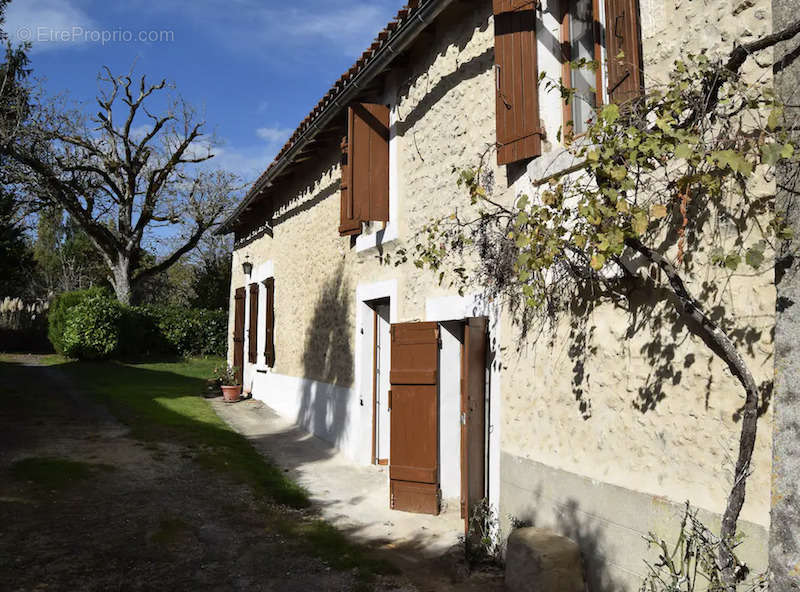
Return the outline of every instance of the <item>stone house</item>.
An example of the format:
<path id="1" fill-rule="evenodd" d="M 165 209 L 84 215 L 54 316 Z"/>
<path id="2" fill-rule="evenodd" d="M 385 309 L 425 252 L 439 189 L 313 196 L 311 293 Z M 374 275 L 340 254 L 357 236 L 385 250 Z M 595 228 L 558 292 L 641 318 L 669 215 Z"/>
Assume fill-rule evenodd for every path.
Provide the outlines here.
<path id="1" fill-rule="evenodd" d="M 452 169 L 474 164 L 487 146 L 498 146 L 491 165 L 497 191 L 517 196 L 543 175 L 561 150 L 559 129 L 572 119 L 577 133 L 595 105 L 623 99 L 663 76 L 682 50 L 727 51 L 732 39 L 770 32 L 770 4 L 764 0 L 731 4 L 731 0 L 493 0 L 420 0 L 408 4 L 313 109 L 222 229 L 235 235 L 231 292 L 229 362 L 242 368 L 244 390 L 339 449 L 355 463 L 389 465 L 386 500 L 399 511 L 464 511 L 484 497 L 496 510 L 504 537 L 513 518 L 556 530 L 581 544 L 591 590 L 638 589 L 648 551 L 641 537 L 651 530 L 668 537 L 675 533 L 685 499 L 691 500 L 713 523 L 724 508 L 740 429 L 733 415 L 742 400 L 738 383 L 704 344 L 684 327 L 648 325 L 632 332 L 629 318 L 616 308 L 600 306 L 581 327 L 560 326 L 546 339 L 523 338 L 505 309 L 482 298 L 481 285 L 463 297 L 439 285 L 434 274 L 408 265 L 382 265 L 377 256 L 408 244 L 429 219 L 448 215 L 464 198 Z M 753 329 L 745 355 L 758 380 L 770 380 L 775 291 L 770 277 L 733 277 L 730 292 L 737 321 Z M 765 566 L 769 513 L 770 439 L 758 440 L 741 525 L 747 537 L 741 551 L 757 571 Z M 536 85 L 539 73 L 569 81 L 580 98 L 567 108 L 559 94 Z M 595 76 L 571 70 L 566 53 L 606 63 Z M 770 412 L 762 417 L 762 434 L 769 432 Z M 623 51 L 625 63 L 605 60 Z"/>

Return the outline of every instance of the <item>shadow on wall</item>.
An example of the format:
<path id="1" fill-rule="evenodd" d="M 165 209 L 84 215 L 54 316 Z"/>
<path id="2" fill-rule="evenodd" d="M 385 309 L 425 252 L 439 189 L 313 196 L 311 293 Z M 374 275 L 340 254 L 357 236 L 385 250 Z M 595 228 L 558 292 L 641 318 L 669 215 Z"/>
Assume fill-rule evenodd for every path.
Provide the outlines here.
<path id="1" fill-rule="evenodd" d="M 349 338 L 351 330 L 349 319 L 352 298 L 344 286 L 343 271 L 344 266 L 341 262 L 320 291 L 312 319 L 306 332 L 303 352 L 303 376 L 309 379 L 304 386 L 296 423 L 332 444 L 338 444 L 342 438 L 347 419 L 348 389 L 353 383 L 354 359 Z"/>
<path id="2" fill-rule="evenodd" d="M 426 85 L 425 93 L 420 102 L 408 112 L 399 112 L 400 119 L 397 125 L 398 136 L 404 136 L 433 107 L 452 90 L 465 81 L 483 74 L 492 68 L 494 61 L 494 47 L 468 60 L 457 59 L 455 70 L 443 76 L 431 86 L 428 72 L 438 58 L 448 54 L 451 47 L 456 47 L 460 53 L 466 48 L 477 31 L 485 31 L 489 25 L 488 15 L 492 12 L 490 3 L 486 0 L 479 1 L 468 16 L 464 14 L 465 5 L 461 4 L 451 12 L 447 11 L 442 15 L 444 19 L 452 19 L 452 22 L 441 22 L 437 27 L 435 40 L 439 43 L 437 51 L 430 51 L 430 42 L 423 39 L 415 49 L 425 53 L 413 62 L 417 65 L 399 91 L 399 98 L 408 99 L 413 85 Z"/>
<path id="3" fill-rule="evenodd" d="M 551 530 L 577 543 L 581 553 L 587 592 L 615 592 L 631 588 L 629 583 L 620 581 L 611 574 L 610 562 L 604 550 L 608 543 L 608 538 L 601 522 L 590 518 L 586 512 L 581 511 L 579 502 L 573 499 L 568 499 L 563 503 L 553 504 L 552 511 L 554 516 L 549 520 L 545 520 L 540 517 L 542 507 L 548 503 L 542 499 L 541 491 L 537 490 L 533 495 L 534 500 L 520 516 L 510 516 L 512 529 L 531 526 Z"/>

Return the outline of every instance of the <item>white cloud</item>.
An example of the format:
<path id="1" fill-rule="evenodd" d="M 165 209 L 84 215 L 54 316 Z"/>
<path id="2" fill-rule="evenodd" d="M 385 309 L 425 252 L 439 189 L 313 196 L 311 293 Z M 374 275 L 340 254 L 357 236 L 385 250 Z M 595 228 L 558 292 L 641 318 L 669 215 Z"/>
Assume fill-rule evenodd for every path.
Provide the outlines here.
<path id="1" fill-rule="evenodd" d="M 261 127 L 256 130 L 256 135 L 270 143 L 280 143 L 281 145 L 287 141 L 293 130 L 288 128 Z"/>
<path id="2" fill-rule="evenodd" d="M 129 5 L 135 5 L 137 11 L 162 14 L 177 13 L 183 18 L 192 19 L 210 33 L 218 36 L 221 43 L 232 49 L 247 51 L 252 57 L 256 48 L 307 48 L 317 51 L 332 51 L 352 57 L 359 56 L 403 4 L 403 0 L 344 0 L 333 2 L 326 0 L 294 0 L 292 4 L 254 0 L 194 0 L 191 10 L 186 10 L 185 0 L 129 0 Z M 261 54 L 265 57 L 275 56 L 273 52 Z M 285 58 L 287 51 L 280 51 L 278 55 Z"/>
<path id="3" fill-rule="evenodd" d="M 95 34 L 101 34 L 98 26 L 85 12 L 70 0 L 25 0 L 10 3 L 7 10 L 5 28 L 12 43 L 32 42 L 34 52 L 63 47 L 78 46 L 92 41 Z"/>

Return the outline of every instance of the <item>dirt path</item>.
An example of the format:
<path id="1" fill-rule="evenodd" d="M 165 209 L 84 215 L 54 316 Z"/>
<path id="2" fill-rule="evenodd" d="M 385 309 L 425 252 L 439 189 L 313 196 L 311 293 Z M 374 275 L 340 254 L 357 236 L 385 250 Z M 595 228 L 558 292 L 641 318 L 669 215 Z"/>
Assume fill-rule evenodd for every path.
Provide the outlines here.
<path id="1" fill-rule="evenodd" d="M 194 451 L 177 445 L 143 443 L 127 436 L 127 430 L 53 368 L 37 367 L 35 359 L 26 359 L 24 364 L 4 368 L 0 388 L 0 591 L 228 590 L 352 590 L 360 585 L 352 572 L 336 572 L 271 529 L 247 487 L 234 485 L 193 462 Z M 402 582 L 385 582 L 378 585 L 386 589 L 398 588 Z M 77 464 L 52 461 L 48 464 L 40 459 L 67 459 Z"/>
<path id="2" fill-rule="evenodd" d="M 404 591 L 497 589 L 498 579 L 455 582 L 444 565 L 434 574 L 426 564 L 423 574 L 406 560 L 403 573 L 365 581 L 356 570 L 338 571 L 315 556 L 304 544 L 274 525 L 275 515 L 291 518 L 295 510 L 280 506 L 265 511 L 264 503 L 255 501 L 251 490 L 198 463 L 199 449 L 175 442 L 145 442 L 132 438 L 127 429 L 56 367 L 41 366 L 37 357 L 24 357 L 11 364 L 0 361 L 0 591 L 138 591 L 151 590 L 288 591 L 391 590 Z"/>

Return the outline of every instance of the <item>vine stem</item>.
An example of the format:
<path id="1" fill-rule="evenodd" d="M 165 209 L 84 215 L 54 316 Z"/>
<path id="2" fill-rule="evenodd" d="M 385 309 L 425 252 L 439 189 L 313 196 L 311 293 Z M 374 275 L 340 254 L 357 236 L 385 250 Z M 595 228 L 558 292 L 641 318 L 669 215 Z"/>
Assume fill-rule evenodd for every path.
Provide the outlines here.
<path id="1" fill-rule="evenodd" d="M 680 302 L 683 312 L 697 324 L 702 337 L 728 366 L 744 388 L 746 397 L 741 419 L 742 423 L 739 441 L 739 451 L 735 466 L 733 483 L 728 496 L 720 531 L 721 543 L 718 554 L 718 560 L 724 584 L 728 592 L 735 592 L 737 583 L 736 562 L 732 550 L 739 516 L 745 500 L 746 482 L 749 472 L 756 439 L 759 395 L 755 380 L 746 363 L 731 340 L 704 312 L 699 302 L 692 296 L 674 265 L 663 255 L 646 246 L 639 239 L 627 238 L 624 243 L 629 247 L 660 268 L 666 276 L 672 291 Z"/>

